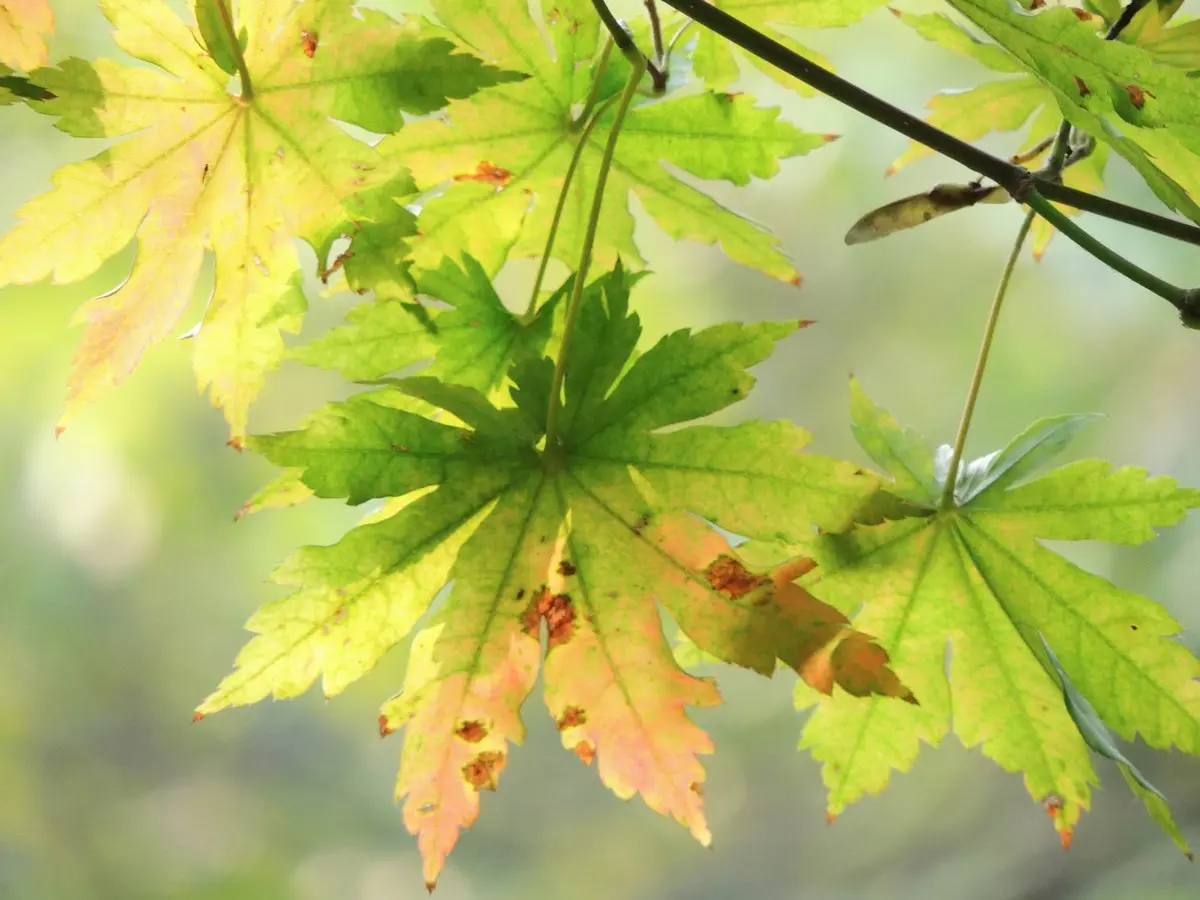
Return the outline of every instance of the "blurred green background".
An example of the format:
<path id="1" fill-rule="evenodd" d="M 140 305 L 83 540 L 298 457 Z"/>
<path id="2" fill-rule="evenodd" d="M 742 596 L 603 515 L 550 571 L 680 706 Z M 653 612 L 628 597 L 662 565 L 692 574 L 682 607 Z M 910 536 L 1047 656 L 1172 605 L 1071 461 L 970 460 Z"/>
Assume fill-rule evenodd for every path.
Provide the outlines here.
<path id="1" fill-rule="evenodd" d="M 130 267 L 132 247 L 82 284 L 0 290 L 0 894 L 4 900 L 267 898 L 378 900 L 424 896 L 416 850 L 391 799 L 399 736 L 381 742 L 376 731 L 377 703 L 397 689 L 404 669 L 401 649 L 332 704 L 310 694 L 190 723 L 191 709 L 229 669 L 249 614 L 277 592 L 264 576 L 294 546 L 334 541 L 358 514 L 328 501 L 232 521 L 239 504 L 273 472 L 264 461 L 228 450 L 223 421 L 194 390 L 186 342 L 153 349 L 129 383 L 91 408 L 56 443 L 53 433 L 76 336 L 70 317 L 80 302 L 118 284 Z M 1200 875 L 1150 823 L 1111 766 L 1097 762 L 1104 784 L 1068 855 L 1020 780 L 951 739 L 827 828 L 817 765 L 794 747 L 802 722 L 791 706 L 791 683 L 719 670 L 726 706 L 695 713 L 717 742 L 706 788 L 716 847 L 704 852 L 675 824 L 613 797 L 559 743 L 539 698 L 526 706 L 530 735 L 452 856 L 438 889 L 440 899 L 552 897 L 645 900 L 884 898 L 1146 898 L 1200 898 Z M 849 439 L 847 375 L 934 443 L 951 441 L 993 286 L 1020 219 L 1012 206 L 974 209 L 875 244 L 846 248 L 840 236 L 867 209 L 941 181 L 971 177 L 949 162 L 927 159 L 885 182 L 881 174 L 907 141 L 828 101 L 798 98 L 751 74 L 744 85 L 804 128 L 846 137 L 807 158 L 785 162 L 778 178 L 740 190 L 712 184 L 714 194 L 777 232 L 806 276 L 801 291 L 732 265 L 712 248 L 672 243 L 643 218 L 639 238 L 655 271 L 635 295 L 650 338 L 679 326 L 797 316 L 819 320 L 759 369 L 760 387 L 735 416 L 790 417 L 816 433 L 814 449 L 866 461 Z M 1169 307 L 1057 238 L 1042 264 L 1025 257 L 1016 274 L 968 450 L 986 454 L 1036 417 L 1065 412 L 1106 412 L 1073 449 L 1200 484 L 1200 335 L 1181 329 Z M 976 66 L 929 46 L 881 10 L 853 29 L 799 35 L 835 61 L 841 73 L 913 111 L 939 88 L 970 86 L 989 76 Z M 1143 549 L 1071 544 L 1063 552 L 1122 586 L 1161 600 L 1185 625 L 1194 648 L 1200 634 L 1200 521 L 1192 519 Z M 0 229 L 21 203 L 47 188 L 52 170 L 103 145 L 61 136 L 48 119 L 19 107 L 0 110 Z M 333 377 L 288 365 L 271 383 L 252 421 L 258 431 L 290 426 L 306 411 L 345 390 Z M 1200 761 L 1132 746 L 1130 755 L 1168 796 L 1193 845 L 1200 844 Z M 1197 250 L 1089 218 L 1091 229 L 1170 281 L 1200 284 Z M 51 57 L 115 55 L 107 27 L 91 0 L 55 0 L 59 23 Z M 1155 209 L 1156 203 L 1122 164 L 1109 165 L 1111 196 Z M 337 323 L 346 305 L 315 290 L 306 337 Z M 500 279 L 510 299 L 523 297 L 532 268 L 514 264 Z M 1016 149 L 1013 136 L 988 142 L 999 153 Z M 383 9 L 421 8 L 384 0 Z"/>

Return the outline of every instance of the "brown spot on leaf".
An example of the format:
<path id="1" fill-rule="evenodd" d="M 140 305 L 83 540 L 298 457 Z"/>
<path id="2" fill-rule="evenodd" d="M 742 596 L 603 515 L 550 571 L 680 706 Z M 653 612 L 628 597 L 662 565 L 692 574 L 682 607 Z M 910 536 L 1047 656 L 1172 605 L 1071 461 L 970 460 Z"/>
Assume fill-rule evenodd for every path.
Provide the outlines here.
<path id="1" fill-rule="evenodd" d="M 318 48 L 319 35 L 316 32 L 308 30 L 301 30 L 301 45 L 305 56 L 312 60 Z"/>
<path id="2" fill-rule="evenodd" d="M 198 711 L 193 713 L 192 719 L 192 723 L 200 721 L 205 717 L 205 713 Z"/>
<path id="3" fill-rule="evenodd" d="M 487 730 L 483 723 L 477 720 L 469 720 L 463 722 L 455 731 L 456 736 L 469 743 L 477 743 L 483 740 L 487 735 Z"/>
<path id="4" fill-rule="evenodd" d="M 494 184 L 500 186 L 504 186 L 510 181 L 512 176 L 511 172 L 488 161 L 481 161 L 477 166 L 474 173 L 461 174 L 454 176 L 454 182 L 461 182 L 470 181 Z"/>
<path id="5" fill-rule="evenodd" d="M 517 590 L 516 599 L 520 600 L 524 598 L 526 591 L 523 587 Z"/>
<path id="6" fill-rule="evenodd" d="M 584 764 L 590 766 L 595 758 L 596 752 L 594 747 L 589 741 L 579 741 L 572 749 Z"/>
<path id="7" fill-rule="evenodd" d="M 698 782 L 693 781 L 689 786 L 689 790 L 696 794 L 697 796 L 702 798 L 704 795 L 703 786 Z"/>
<path id="8" fill-rule="evenodd" d="M 410 449 L 408 445 L 400 444 L 392 444 L 391 449 L 396 452 L 409 452 Z"/>
<path id="9" fill-rule="evenodd" d="M 1086 97 L 1090 95 L 1091 91 L 1087 84 L 1078 76 L 1073 76 L 1078 92 L 1081 97 Z"/>
<path id="10" fill-rule="evenodd" d="M 1046 0 L 1032 0 L 1029 8 L 1032 10 L 1036 10 L 1040 9 L 1045 6 Z"/>
<path id="11" fill-rule="evenodd" d="M 737 599 L 769 581 L 766 577 L 749 572 L 741 562 L 727 555 L 723 554 L 711 563 L 705 571 L 710 586 L 715 590 L 733 599 Z"/>
<path id="12" fill-rule="evenodd" d="M 542 616 L 546 619 L 548 631 L 548 647 L 553 647 L 565 642 L 572 636 L 575 614 L 570 596 L 564 593 L 550 595 L 547 591 L 545 606 Z"/>
<path id="13" fill-rule="evenodd" d="M 389 723 L 388 716 L 381 714 L 378 719 L 378 728 L 380 737 L 382 738 L 386 737 L 395 730 Z"/>
<path id="14" fill-rule="evenodd" d="M 795 287 L 799 288 L 801 285 L 803 280 L 801 275 L 797 273 L 793 277 L 789 279 L 789 284 Z"/>
<path id="15" fill-rule="evenodd" d="M 462 767 L 462 773 L 465 780 L 478 791 L 484 789 L 494 791 L 497 785 L 499 774 L 503 770 L 506 759 L 504 752 L 494 751 L 484 751 Z"/>
<path id="16" fill-rule="evenodd" d="M 804 329 L 812 325 L 816 324 L 816 320 L 806 319 L 801 319 L 797 321 L 797 329 Z"/>
<path id="17" fill-rule="evenodd" d="M 1145 104 L 1146 96 L 1154 96 L 1152 92 L 1145 90 L 1134 84 L 1128 84 L 1123 87 L 1129 95 L 1131 101 L 1135 108 L 1142 109 Z"/>
<path id="18" fill-rule="evenodd" d="M 1075 7 L 1069 7 L 1078 19 L 1082 21 L 1087 22 L 1092 20 L 1092 15 L 1085 10 Z"/>
<path id="19" fill-rule="evenodd" d="M 586 723 L 587 719 L 586 712 L 581 708 L 577 706 L 567 706 L 558 720 L 556 724 L 559 731 L 563 731 L 569 728 L 577 727 Z"/>
<path id="20" fill-rule="evenodd" d="M 244 444 L 241 438 L 235 438 L 228 440 L 226 445 L 239 453 L 243 452 L 244 448 Z M 61 428 L 56 432 L 61 434 Z"/>
<path id="21" fill-rule="evenodd" d="M 632 529 L 636 535 L 640 536 L 642 532 L 651 522 L 651 517 L 649 513 L 644 513 L 639 518 Z"/>
<path id="22" fill-rule="evenodd" d="M 566 559 L 562 559 L 557 568 L 558 574 L 565 577 L 576 575 L 577 570 L 576 566 Z"/>

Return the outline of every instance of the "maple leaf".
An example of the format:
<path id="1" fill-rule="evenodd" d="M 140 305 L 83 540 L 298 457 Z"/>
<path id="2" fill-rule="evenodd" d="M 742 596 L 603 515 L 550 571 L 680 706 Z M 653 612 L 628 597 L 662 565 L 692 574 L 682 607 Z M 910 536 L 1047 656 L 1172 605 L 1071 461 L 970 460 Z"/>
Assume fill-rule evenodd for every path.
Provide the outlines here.
<path id="1" fill-rule="evenodd" d="M 45 64 L 48 58 L 47 37 L 53 30 L 54 16 L 48 0 L 0 0 L 0 64 L 20 70 L 29 71 Z"/>
<path id="2" fill-rule="evenodd" d="M 452 383 L 466 385 L 487 394 L 502 386 L 509 365 L 529 357 L 540 357 L 549 340 L 558 300 L 571 285 L 569 280 L 527 320 L 508 312 L 481 263 L 467 255 L 459 265 L 447 258 L 435 269 L 421 270 L 416 277 L 416 291 L 453 308 L 445 309 L 394 299 L 356 306 L 348 314 L 349 324 L 335 329 L 293 354 L 307 364 L 337 370 L 351 380 L 366 381 L 384 378 L 423 360 L 435 359 L 422 373 Z"/>
<path id="3" fill-rule="evenodd" d="M 763 539 L 795 538 L 818 526 L 844 529 L 879 482 L 850 464 L 797 452 L 808 436 L 790 423 L 747 422 L 727 429 L 698 425 L 659 431 L 721 410 L 742 399 L 754 381 L 745 368 L 763 360 L 797 323 L 732 324 L 669 334 L 641 357 L 634 350 L 642 328 L 627 307 L 631 277 L 620 267 L 587 287 L 567 361 L 560 444 L 542 450 L 553 364 L 549 358 L 528 359 L 514 368 L 513 406 L 497 408 L 475 389 L 426 377 L 404 379 L 395 388 L 450 413 L 462 426 L 446 424 L 391 406 L 376 392 L 323 408 L 302 430 L 254 439 L 252 446 L 283 466 L 300 469 L 304 484 L 321 497 L 392 498 L 384 512 L 331 547 L 305 547 L 275 574 L 299 591 L 260 610 L 248 626 L 259 634 L 239 654 L 236 669 L 198 709 L 198 716 L 264 698 L 294 696 L 322 677 L 326 695 L 340 691 L 408 633 L 446 583 L 453 584 L 444 605 L 414 637 L 403 690 L 382 708 L 381 733 L 407 728 L 397 787 L 408 829 L 418 836 L 430 885 L 460 833 L 479 813 L 479 790 L 496 788 L 512 744 L 524 739 L 520 710 L 535 681 L 540 660 L 539 627 L 546 623 L 545 698 L 564 741 L 621 798 L 639 794 L 652 809 L 676 818 L 704 843 L 710 838 L 702 811 L 700 754 L 711 751 L 710 739 L 687 717 L 686 707 L 719 703 L 715 685 L 681 671 L 666 645 L 657 600 L 699 647 L 721 659 L 770 674 L 779 657 L 817 689 L 914 698 L 886 667 L 887 656 L 837 612 L 790 582 L 809 564 L 795 560 L 765 573 L 751 570 L 708 523 Z"/>
<path id="4" fill-rule="evenodd" d="M 508 76 L 460 52 L 431 30 L 399 24 L 375 10 L 355 10 L 351 0 L 247 0 L 238 5 L 237 28 L 254 94 L 238 97 L 228 91 L 230 43 L 208 51 L 202 39 L 213 35 L 211 0 L 196 0 L 202 28 L 194 32 L 157 0 L 101 0 L 120 48 L 154 68 L 73 59 L 31 75 L 32 83 L 54 94 L 32 108 L 58 117 L 57 128 L 77 137 L 127 138 L 90 160 L 65 166 L 54 175 L 55 188 L 18 210 L 19 224 L 0 241 L 0 284 L 29 283 L 50 276 L 58 283 L 81 280 L 137 236 L 138 254 L 123 284 L 82 307 L 80 318 L 87 324 L 70 378 L 64 421 L 99 389 L 122 381 L 148 347 L 171 332 L 191 299 L 206 249 L 215 254 L 215 286 L 194 343 L 196 375 L 225 413 L 236 442 L 244 432 L 248 406 L 283 353 L 282 331 L 296 331 L 305 307 L 293 238 L 303 239 L 323 258 L 334 240 L 384 205 L 382 199 L 410 193 L 414 187 L 399 158 L 383 156 L 339 127 L 335 120 L 387 133 L 403 126 L 402 112 L 424 113 Z M 410 215 L 389 200 L 395 216 Z"/>
<path id="5" fill-rule="evenodd" d="M 589 0 L 563 0 L 550 7 L 544 22 L 534 21 L 524 0 L 438 0 L 433 5 L 441 22 L 475 53 L 499 66 L 529 74 L 528 80 L 483 91 L 468 100 L 451 103 L 444 116 L 414 123 L 381 144 L 380 151 L 402 155 L 422 189 L 449 185 L 444 195 L 428 200 L 422 215 L 422 240 L 414 247 L 414 260 L 426 266 L 444 254 L 456 258 L 464 251 L 481 260 L 495 258 L 497 235 L 515 257 L 541 256 L 574 149 L 586 140 L 565 204 L 552 255 L 572 266 L 579 256 L 592 189 L 614 113 L 610 103 L 624 82 L 629 63 L 614 53 L 597 90 L 598 125 L 587 134 L 579 117 L 591 88 L 592 63 L 599 49 L 600 23 Z M 757 107 L 750 96 L 675 91 L 635 104 L 624 120 L 603 205 L 594 252 L 599 265 L 611 266 L 617 258 L 642 262 L 633 238 L 631 194 L 670 237 L 718 244 L 731 259 L 784 280 L 798 280 L 798 273 L 767 231 L 733 213 L 671 172 L 668 165 L 700 179 L 729 181 L 739 186 L 777 173 L 780 159 L 805 153 L 828 142 L 829 136 L 808 134 L 778 119 L 778 110 Z M 549 33 L 552 50 L 546 47 L 542 27 Z"/>
<path id="6" fill-rule="evenodd" d="M 1164 65 L 1152 51 L 1118 41 L 1104 41 L 1093 24 L 1082 22 L 1071 9 L 1055 7 L 1032 13 L 1013 9 L 1007 0 L 949 0 L 953 6 L 1007 50 L 1052 93 L 1057 104 L 1072 125 L 1110 147 L 1130 162 L 1164 204 L 1194 220 L 1200 220 L 1200 208 L 1193 198 L 1200 196 L 1200 166 L 1196 165 L 1200 144 L 1200 90 L 1183 70 Z"/>
<path id="7" fill-rule="evenodd" d="M 711 0 L 712 5 L 737 18 L 783 45 L 829 69 L 822 57 L 797 42 L 782 29 L 799 27 L 808 28 L 842 27 L 852 24 L 884 4 L 886 0 L 844 0 L 840 2 L 800 3 L 790 0 Z M 691 56 L 695 70 L 711 89 L 724 89 L 740 77 L 738 59 L 745 59 L 765 74 L 788 87 L 797 88 L 803 93 L 811 93 L 811 89 L 794 78 L 752 56 L 747 57 L 718 35 L 706 29 L 701 29 Z"/>
<path id="8" fill-rule="evenodd" d="M 1088 459 L 1035 475 L 1090 417 L 1068 416 L 1038 421 L 1001 451 L 967 464 L 958 479 L 953 509 L 938 510 L 950 448 L 931 453 L 914 431 L 903 429 L 853 385 L 852 417 L 859 444 L 895 479 L 885 489 L 911 506 L 909 514 L 822 538 L 809 547 L 819 566 L 799 582 L 839 610 L 858 609 L 854 625 L 875 635 L 890 654 L 896 672 L 920 699 L 920 706 L 838 697 L 820 699 L 801 740 L 822 761 L 831 817 L 865 794 L 882 790 L 893 770 L 906 771 L 916 759 L 921 741 L 936 746 L 951 727 L 966 746 L 976 746 L 1007 770 L 1023 772 L 1028 793 L 1045 804 L 1066 844 L 1097 780 L 1087 752 L 1093 738 L 1077 724 L 1063 695 L 1066 678 L 1108 727 L 1128 741 L 1139 735 L 1150 746 L 1200 754 L 1200 664 L 1184 646 L 1169 639 L 1180 627 L 1159 605 L 1086 572 L 1040 544 L 1044 540 L 1100 540 L 1136 545 L 1154 537 L 1156 528 L 1175 524 L 1200 502 L 1200 491 L 1180 488 L 1169 478 L 1147 478 L 1146 471 Z M 1061 664 L 1051 666 L 1043 639 Z"/>

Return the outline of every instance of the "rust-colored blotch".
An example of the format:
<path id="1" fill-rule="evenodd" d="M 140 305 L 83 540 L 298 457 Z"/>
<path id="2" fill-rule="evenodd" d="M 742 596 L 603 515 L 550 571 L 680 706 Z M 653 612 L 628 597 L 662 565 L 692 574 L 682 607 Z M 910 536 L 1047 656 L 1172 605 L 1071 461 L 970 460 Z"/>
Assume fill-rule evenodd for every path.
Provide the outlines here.
<path id="1" fill-rule="evenodd" d="M 301 45 L 305 56 L 310 59 L 314 58 L 316 52 L 318 47 L 319 36 L 316 32 L 309 30 L 301 30 Z"/>
<path id="2" fill-rule="evenodd" d="M 394 731 L 395 729 L 390 726 L 388 718 L 386 715 L 381 714 L 378 719 L 378 728 L 380 737 L 382 738 L 386 737 Z"/>
<path id="3" fill-rule="evenodd" d="M 460 182 L 473 181 L 475 182 L 490 183 L 500 186 L 507 185 L 513 175 L 510 171 L 488 161 L 481 161 L 477 166 L 475 172 L 456 175 L 453 181 Z"/>
<path id="4" fill-rule="evenodd" d="M 586 723 L 587 719 L 586 712 L 580 707 L 571 705 L 566 707 L 556 723 L 559 731 L 563 731 L 569 728 L 581 726 Z"/>
<path id="5" fill-rule="evenodd" d="M 708 580 L 713 589 L 733 599 L 738 599 L 768 581 L 765 577 L 749 572 L 741 562 L 727 555 L 723 554 L 711 563 L 705 572 Z"/>
<path id="6" fill-rule="evenodd" d="M 575 753 L 584 764 L 590 766 L 595 758 L 596 752 L 594 747 L 589 741 L 581 741 L 572 748 Z"/>
<path id="7" fill-rule="evenodd" d="M 1091 91 L 1087 84 L 1078 76 L 1073 76 L 1078 92 L 1081 97 L 1086 97 L 1090 95 Z"/>
<path id="8" fill-rule="evenodd" d="M 1134 84 L 1128 84 L 1123 87 L 1128 94 L 1133 105 L 1139 110 L 1144 107 L 1147 95 L 1154 97 L 1152 93 Z"/>
<path id="9" fill-rule="evenodd" d="M 548 646 L 553 647 L 566 641 L 572 636 L 575 617 L 575 613 L 570 596 L 564 593 L 550 595 L 544 595 L 544 607 L 542 614 L 546 620 L 548 631 Z"/>
<path id="10" fill-rule="evenodd" d="M 461 739 L 469 743 L 477 743 L 483 740 L 487 736 L 488 732 L 483 723 L 477 720 L 464 721 L 456 730 L 455 734 Z"/>
<path id="11" fill-rule="evenodd" d="M 558 573 L 563 576 L 567 577 L 575 575 L 577 571 L 577 567 L 567 560 L 563 558 L 560 562 L 557 568 Z"/>
<path id="12" fill-rule="evenodd" d="M 498 751 L 484 751 L 462 767 L 462 773 L 465 780 L 478 791 L 484 789 L 493 791 L 497 788 L 498 777 L 504 766 L 505 760 L 505 754 Z"/>

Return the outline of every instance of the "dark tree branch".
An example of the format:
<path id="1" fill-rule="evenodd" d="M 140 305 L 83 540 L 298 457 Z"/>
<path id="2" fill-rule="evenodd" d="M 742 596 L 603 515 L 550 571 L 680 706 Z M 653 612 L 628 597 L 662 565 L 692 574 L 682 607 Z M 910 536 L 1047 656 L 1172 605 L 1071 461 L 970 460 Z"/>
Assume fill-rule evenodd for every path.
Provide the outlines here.
<path id="1" fill-rule="evenodd" d="M 661 0 L 667 5 L 688 16 L 701 25 L 724 37 L 753 55 L 843 104 L 994 181 L 1019 200 L 1034 187 L 1047 199 L 1188 243 L 1200 245 L 1200 228 L 1192 224 L 1135 208 L 1035 176 L 1022 167 L 988 153 L 916 117 L 824 69 L 704 0 Z"/>

